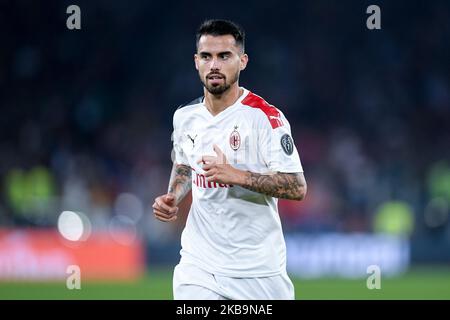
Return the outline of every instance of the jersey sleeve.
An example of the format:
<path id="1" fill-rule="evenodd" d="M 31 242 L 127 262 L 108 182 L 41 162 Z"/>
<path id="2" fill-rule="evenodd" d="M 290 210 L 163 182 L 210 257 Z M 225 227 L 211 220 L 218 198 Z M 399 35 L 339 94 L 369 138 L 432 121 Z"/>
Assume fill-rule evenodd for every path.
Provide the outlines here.
<path id="1" fill-rule="evenodd" d="M 279 112 L 279 119 L 275 120 L 277 125 L 271 125 L 275 122 L 270 122 L 265 116 L 261 118 L 259 126 L 259 146 L 262 157 L 269 170 L 273 172 L 282 172 L 286 173 L 303 172 L 302 163 L 301 165 L 300 157 L 292 137 L 290 125 L 282 112 L 278 110 Z"/>
<path id="2" fill-rule="evenodd" d="M 189 166 L 190 165 L 185 153 L 184 152 L 182 146 L 183 132 L 182 134 L 181 126 L 178 113 L 176 112 L 175 111 L 173 118 L 173 127 L 174 129 L 172 135 L 173 148 L 172 153 L 172 161 L 178 164 L 181 164 Z"/>

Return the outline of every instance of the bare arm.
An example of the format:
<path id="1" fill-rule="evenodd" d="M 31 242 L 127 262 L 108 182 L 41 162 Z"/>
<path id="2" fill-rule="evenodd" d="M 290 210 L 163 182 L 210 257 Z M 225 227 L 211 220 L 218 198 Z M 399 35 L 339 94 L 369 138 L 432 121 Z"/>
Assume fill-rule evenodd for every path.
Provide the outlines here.
<path id="1" fill-rule="evenodd" d="M 305 197 L 307 189 L 307 185 L 303 173 L 283 173 L 279 172 L 271 174 L 260 174 L 247 171 L 243 175 L 241 186 L 249 190 L 268 195 L 273 197 L 294 200 L 303 200 Z"/>
<path id="2" fill-rule="evenodd" d="M 267 174 L 261 174 L 237 169 L 229 164 L 225 156 L 218 146 L 214 144 L 214 149 L 218 157 L 208 156 L 203 156 L 197 163 L 203 163 L 203 167 L 208 182 L 216 182 L 220 183 L 238 185 L 249 190 L 268 195 L 273 197 L 294 200 L 303 200 L 306 194 L 307 186 L 303 172 L 293 173 L 283 173 L 279 172 Z"/>
<path id="3" fill-rule="evenodd" d="M 174 162 L 169 183 L 168 193 L 155 198 L 155 201 L 152 206 L 155 217 L 160 220 L 166 222 L 177 220 L 178 205 L 184 198 L 191 188 L 191 167 L 184 165 L 179 165 Z"/>
<path id="4" fill-rule="evenodd" d="M 168 193 L 174 194 L 176 202 L 176 204 L 180 203 L 186 195 L 191 189 L 192 185 L 191 184 L 191 176 L 192 172 L 190 166 L 183 165 L 181 164 L 177 164 L 174 162 L 171 173 L 168 190 Z"/>

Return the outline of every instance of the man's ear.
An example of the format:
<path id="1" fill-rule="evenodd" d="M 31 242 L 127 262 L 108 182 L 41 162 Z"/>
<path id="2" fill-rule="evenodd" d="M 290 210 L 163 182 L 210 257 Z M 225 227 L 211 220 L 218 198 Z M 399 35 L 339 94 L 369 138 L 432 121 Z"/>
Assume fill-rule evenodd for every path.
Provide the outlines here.
<path id="1" fill-rule="evenodd" d="M 197 70 L 199 69 L 198 66 L 198 55 L 196 54 L 194 54 L 194 58 L 195 66 Z"/>
<path id="2" fill-rule="evenodd" d="M 240 57 L 240 69 L 241 71 L 245 69 L 247 65 L 249 59 L 247 54 L 242 54 Z"/>

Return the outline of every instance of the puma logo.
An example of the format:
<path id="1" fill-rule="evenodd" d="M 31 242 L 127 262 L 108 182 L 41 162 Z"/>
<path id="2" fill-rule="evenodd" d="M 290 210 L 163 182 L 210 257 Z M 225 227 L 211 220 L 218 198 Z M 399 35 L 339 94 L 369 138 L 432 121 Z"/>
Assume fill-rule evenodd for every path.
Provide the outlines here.
<path id="1" fill-rule="evenodd" d="M 197 134 L 192 138 L 190 134 L 187 134 L 188 138 L 192 141 L 193 147 L 195 146 L 195 140 L 197 136 Z"/>

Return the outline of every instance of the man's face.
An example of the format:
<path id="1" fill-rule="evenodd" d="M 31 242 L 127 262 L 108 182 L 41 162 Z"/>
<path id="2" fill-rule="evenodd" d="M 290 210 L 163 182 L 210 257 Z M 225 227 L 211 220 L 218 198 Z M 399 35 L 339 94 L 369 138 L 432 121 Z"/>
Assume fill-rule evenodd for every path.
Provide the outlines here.
<path id="1" fill-rule="evenodd" d="M 232 85 L 238 81 L 239 77 L 240 71 L 245 69 L 248 60 L 248 56 L 241 52 L 241 48 L 236 45 L 234 37 L 231 35 L 216 36 L 208 35 L 202 35 L 199 40 L 197 52 L 194 57 L 196 69 L 198 70 L 201 81 L 207 90 L 214 95 L 220 95 L 229 89 Z"/>

